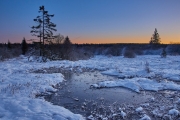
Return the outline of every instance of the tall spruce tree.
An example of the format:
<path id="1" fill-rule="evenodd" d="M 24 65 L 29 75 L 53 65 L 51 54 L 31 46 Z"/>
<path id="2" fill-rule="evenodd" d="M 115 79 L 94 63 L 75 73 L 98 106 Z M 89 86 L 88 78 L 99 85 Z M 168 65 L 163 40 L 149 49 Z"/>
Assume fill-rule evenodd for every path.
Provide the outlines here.
<path id="1" fill-rule="evenodd" d="M 158 33 L 156 27 L 154 33 L 155 34 L 153 34 L 149 43 L 152 44 L 160 44 L 161 40 L 160 42 L 160 37 Z"/>
<path id="2" fill-rule="evenodd" d="M 25 38 L 23 38 L 21 45 L 22 54 L 25 55 L 26 51 L 27 53 L 28 47 L 28 46 L 26 42 Z"/>
<path id="3" fill-rule="evenodd" d="M 58 31 L 55 28 L 56 26 L 57 25 L 51 22 L 51 18 L 55 16 L 53 15 L 48 14 L 48 11 L 46 11 L 44 6 L 40 6 L 39 9 L 39 13 L 43 14 L 41 16 L 37 16 L 34 20 L 37 24 L 38 25 L 30 27 L 33 29 L 29 32 L 31 32 L 33 36 L 36 36 L 40 38 L 40 42 L 39 40 L 40 46 L 40 56 L 41 54 L 41 50 L 45 48 L 44 47 L 45 41 L 49 43 L 50 41 L 51 43 L 52 38 L 53 40 L 55 36 L 53 36 L 53 31 Z"/>

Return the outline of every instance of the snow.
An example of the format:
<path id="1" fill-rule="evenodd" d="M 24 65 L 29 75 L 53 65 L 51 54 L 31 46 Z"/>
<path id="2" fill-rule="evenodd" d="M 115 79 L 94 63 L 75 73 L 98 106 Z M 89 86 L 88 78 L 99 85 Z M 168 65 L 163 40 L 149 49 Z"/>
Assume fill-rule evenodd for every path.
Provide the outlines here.
<path id="1" fill-rule="evenodd" d="M 120 73 L 117 71 L 113 69 L 112 69 L 102 72 L 102 74 L 114 76 L 118 76 Z"/>
<path id="2" fill-rule="evenodd" d="M 137 58 L 131 59 L 116 57 L 105 58 L 104 56 L 97 56 L 90 60 L 95 60 L 90 62 L 94 63 L 92 65 L 94 69 L 98 69 L 100 65 L 101 66 L 104 66 L 106 70 L 103 71 L 102 74 L 113 76 L 118 76 L 120 80 L 112 81 L 104 80 L 101 82 L 94 84 L 90 85 L 96 88 L 111 87 L 123 87 L 128 88 L 136 92 L 139 92 L 143 90 L 155 91 L 166 90 L 180 90 L 180 86 L 175 82 L 180 81 L 180 68 L 179 70 L 180 57 L 178 56 L 169 56 L 165 59 L 160 58 L 160 56 L 146 55 L 144 56 L 138 56 Z M 147 61 L 149 64 L 150 73 L 148 73 L 145 69 L 145 65 Z M 98 59 L 102 62 L 95 63 L 96 59 Z"/>
<path id="3" fill-rule="evenodd" d="M 179 115 L 179 111 L 175 109 L 171 109 L 170 111 L 169 109 L 169 114 L 174 116 L 178 116 Z"/>
<path id="4" fill-rule="evenodd" d="M 123 111 L 121 111 L 120 115 L 121 115 L 123 119 L 128 115 Z"/>
<path id="5" fill-rule="evenodd" d="M 1 76 L 0 81 L 0 119 L 65 119 L 74 119 L 72 120 L 84 119 L 81 115 L 75 114 L 64 108 L 60 106 L 56 106 L 46 101 L 42 98 L 36 98 L 36 94 L 37 95 L 41 93 L 49 94 L 57 90 L 53 87 L 64 80 L 63 75 L 59 73 L 49 74 L 43 69 L 52 67 L 56 68 L 67 69 L 81 72 L 85 69 L 95 70 L 99 70 L 104 75 L 108 75 L 112 76 L 119 77 L 119 79 L 109 80 L 103 80 L 100 82 L 90 85 L 96 88 L 111 87 L 124 87 L 136 92 L 145 91 L 154 91 L 169 90 L 180 91 L 180 85 L 176 82 L 180 82 L 180 56 L 167 56 L 167 58 L 162 58 L 158 55 L 144 55 L 142 56 L 138 56 L 135 58 L 130 59 L 128 58 L 123 58 L 123 56 L 114 57 L 100 56 L 95 56 L 88 60 L 70 61 L 66 60 L 58 61 L 49 61 L 45 63 L 38 62 L 32 57 L 30 63 L 27 58 L 23 56 L 5 61 L 0 62 L 0 72 Z M 180 113 L 174 109 L 169 111 L 169 115 L 170 114 L 176 115 Z M 149 120 L 151 118 L 146 115 L 140 119 L 145 120 L 145 119 Z M 35 70 L 41 70 L 45 73 L 34 73 Z M 145 67 L 149 67 L 150 73 L 146 71 Z M 149 65 L 145 66 L 148 61 Z M 122 114 L 125 115 L 123 112 L 122 110 Z"/>
<path id="6" fill-rule="evenodd" d="M 94 117 L 91 115 L 86 118 L 89 120 L 94 120 Z"/>
<path id="7" fill-rule="evenodd" d="M 59 106 L 55 106 L 41 99 L 32 99 L 25 97 L 19 98 L 9 97 L 7 98 L 1 99 L 0 106 L 0 114 L 1 120 L 14 119 L 12 120 L 26 119 L 30 120 L 39 119 L 46 120 L 44 119 L 52 120 L 56 119 L 67 120 L 71 119 L 72 120 L 77 120 L 81 119 L 81 117 L 80 115 L 76 115 L 72 113 L 68 110 L 64 108 Z"/>
<path id="8" fill-rule="evenodd" d="M 147 115 L 146 114 L 140 119 L 138 120 L 151 120 L 151 118 Z"/>
<path id="9" fill-rule="evenodd" d="M 30 120 L 39 119 L 46 120 L 44 119 L 52 120 L 56 119 L 67 120 L 79 120 L 84 119 L 81 115 L 75 114 L 74 114 L 68 110 L 62 107 L 53 105 L 45 100 L 40 98 L 36 98 L 36 95 L 41 93 L 45 93 L 47 94 L 51 92 L 55 92 L 56 90 L 53 86 L 63 81 L 64 79 L 62 75 L 63 74 L 58 73 L 48 74 L 39 74 L 31 72 L 32 69 L 40 69 L 44 67 L 43 63 L 32 62 L 28 62 L 26 57 L 21 56 L 21 57 L 2 62 L 0 62 L 0 71 L 1 75 L 0 82 L 0 100 L 1 98 L 0 107 L 0 119 L 3 120 L 12 119 L 17 120 L 21 119 L 26 120 Z M 46 66 L 48 66 L 48 63 L 46 63 Z"/>
<path id="10" fill-rule="evenodd" d="M 134 77 L 136 78 L 122 80 L 122 79 L 114 81 L 103 81 L 96 84 L 94 84 L 90 85 L 96 88 L 111 87 L 124 87 L 132 90 L 136 92 L 140 92 L 142 90 L 154 91 L 165 90 L 178 90 L 179 92 L 180 88 L 180 85 L 177 84 L 171 81 L 165 81 L 159 82 L 155 80 L 153 80 L 146 78 L 140 78 Z"/>
<path id="11" fill-rule="evenodd" d="M 143 110 L 143 108 L 142 107 L 138 107 L 138 109 L 137 107 L 135 111 L 138 112 L 142 112 Z"/>

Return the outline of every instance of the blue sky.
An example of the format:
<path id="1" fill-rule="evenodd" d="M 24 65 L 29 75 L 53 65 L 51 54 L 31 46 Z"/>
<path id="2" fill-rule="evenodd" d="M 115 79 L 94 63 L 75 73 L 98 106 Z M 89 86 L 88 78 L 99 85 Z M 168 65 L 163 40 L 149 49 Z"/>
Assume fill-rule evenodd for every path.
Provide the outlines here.
<path id="1" fill-rule="evenodd" d="M 38 12 L 39 6 L 44 5 L 46 10 L 51 14 L 55 14 L 51 21 L 57 24 L 57 31 L 55 34 L 59 33 L 65 36 L 69 36 L 70 40 L 74 43 L 148 43 L 156 27 L 163 43 L 176 42 L 180 42 L 180 0 L 0 0 L 0 42 L 6 42 L 10 39 L 10 42 L 21 42 L 24 36 L 27 40 L 29 39 L 36 38 L 30 35 L 31 26 L 35 25 L 33 20 L 36 16 L 40 15 Z"/>

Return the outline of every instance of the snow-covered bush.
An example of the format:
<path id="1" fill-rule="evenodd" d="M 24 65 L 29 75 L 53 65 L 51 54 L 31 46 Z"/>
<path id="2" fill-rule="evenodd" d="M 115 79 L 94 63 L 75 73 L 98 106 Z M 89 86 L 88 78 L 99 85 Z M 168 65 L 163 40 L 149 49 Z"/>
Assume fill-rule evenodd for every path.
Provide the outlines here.
<path id="1" fill-rule="evenodd" d="M 162 58 L 166 58 L 167 54 L 165 48 L 163 48 L 161 55 Z"/>
<path id="2" fill-rule="evenodd" d="M 124 52 L 124 57 L 127 58 L 135 58 L 136 56 L 136 54 L 131 50 L 127 50 L 127 48 Z"/>
<path id="3" fill-rule="evenodd" d="M 150 73 L 149 63 L 146 61 L 145 66 L 145 71 L 148 73 Z"/>
<path id="4" fill-rule="evenodd" d="M 174 55 L 180 55 L 180 45 L 178 44 L 171 44 L 173 45 L 168 45 L 166 48 L 167 54 Z"/>
<path id="5" fill-rule="evenodd" d="M 5 48 L 7 47 L 0 47 L 0 61 L 2 61 L 6 59 L 10 59 L 15 57 L 19 57 L 17 56 L 21 55 L 21 49 L 18 47 L 13 47 L 10 49 Z"/>

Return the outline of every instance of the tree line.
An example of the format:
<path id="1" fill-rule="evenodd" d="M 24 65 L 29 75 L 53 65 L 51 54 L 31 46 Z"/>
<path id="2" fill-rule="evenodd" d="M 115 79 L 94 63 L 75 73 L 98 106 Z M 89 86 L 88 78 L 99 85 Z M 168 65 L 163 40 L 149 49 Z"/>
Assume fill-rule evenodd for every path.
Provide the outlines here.
<path id="1" fill-rule="evenodd" d="M 96 47 L 104 48 L 102 47 L 107 47 L 111 49 L 111 53 L 115 55 L 120 55 L 120 53 L 116 50 L 120 49 L 117 47 L 130 46 L 131 46 L 129 43 L 125 44 L 121 43 L 117 44 L 80 44 L 82 45 L 76 44 L 72 44 L 72 43 L 67 35 L 67 38 L 60 34 L 56 35 L 53 33 L 57 31 L 56 26 L 57 25 L 50 21 L 54 16 L 54 14 L 49 14 L 49 13 L 45 8 L 44 6 L 40 6 L 39 9 L 39 13 L 41 14 L 37 16 L 32 20 L 35 22 L 35 26 L 34 24 L 31 28 L 30 34 L 31 32 L 32 36 L 35 36 L 40 40 L 36 41 L 32 41 L 33 43 L 33 45 L 28 45 L 25 38 L 22 39 L 21 46 L 22 54 L 25 55 L 28 51 L 28 46 L 31 46 L 29 50 L 30 51 L 34 51 L 32 55 L 35 55 L 43 57 L 51 60 L 62 59 L 70 59 L 70 57 L 72 57 L 74 53 L 72 52 L 76 51 L 77 53 L 81 51 L 78 51 L 77 49 L 78 47 L 82 47 L 91 49 L 90 46 L 96 50 L 99 49 Z M 150 45 L 154 48 L 158 47 L 161 43 L 160 35 L 159 34 L 156 28 L 149 42 Z M 11 49 L 12 45 L 11 45 L 10 41 L 8 41 L 7 46 L 8 49 Z M 87 53 L 83 51 L 83 55 L 86 55 Z M 165 49 L 163 49 L 163 54 L 165 54 Z M 134 45 L 136 46 L 136 44 L 131 44 Z"/>

